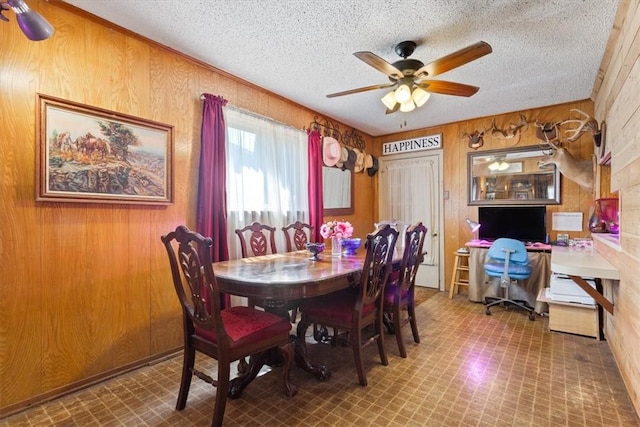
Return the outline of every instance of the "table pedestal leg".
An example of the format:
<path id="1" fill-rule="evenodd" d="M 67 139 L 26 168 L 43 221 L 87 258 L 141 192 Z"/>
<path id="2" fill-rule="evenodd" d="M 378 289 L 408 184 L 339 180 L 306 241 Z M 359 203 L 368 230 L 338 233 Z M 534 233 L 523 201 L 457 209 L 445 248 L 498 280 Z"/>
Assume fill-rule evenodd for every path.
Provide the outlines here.
<path id="1" fill-rule="evenodd" d="M 290 340 L 294 350 L 294 361 L 297 366 L 317 377 L 319 380 L 324 381 L 330 378 L 330 373 L 324 365 L 313 364 L 309 359 L 305 343 L 295 335 L 290 335 Z M 265 310 L 275 314 L 285 319 L 289 319 L 288 310 L 292 304 L 284 300 L 265 300 L 261 302 Z M 269 352 L 262 362 L 274 366 L 280 364 L 281 360 L 279 353 L 273 352 Z M 257 368 L 258 372 L 262 365 Z M 297 307 L 297 303 L 292 305 Z M 327 334 L 325 327 L 325 335 Z"/>
<path id="2" fill-rule="evenodd" d="M 297 366 L 315 376 L 322 381 L 328 380 L 330 377 L 330 373 L 324 365 L 314 364 L 310 362 L 305 343 L 300 340 L 296 335 L 291 335 L 290 340 L 294 348 L 294 359 Z"/>
<path id="3" fill-rule="evenodd" d="M 240 371 L 239 376 L 231 380 L 229 389 L 228 398 L 235 399 L 240 397 L 245 387 L 256 377 L 260 370 L 267 360 L 269 351 L 264 351 L 250 356 L 248 364 L 243 365 Z"/>

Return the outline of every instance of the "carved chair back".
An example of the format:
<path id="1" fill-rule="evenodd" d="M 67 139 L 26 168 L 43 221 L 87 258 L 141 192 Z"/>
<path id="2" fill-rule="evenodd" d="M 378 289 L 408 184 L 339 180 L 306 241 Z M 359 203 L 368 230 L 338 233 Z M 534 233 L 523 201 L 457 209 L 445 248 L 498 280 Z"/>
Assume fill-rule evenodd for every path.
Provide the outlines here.
<path id="1" fill-rule="evenodd" d="M 313 226 L 297 220 L 296 222 L 288 225 L 282 228 L 285 236 L 286 248 L 287 252 L 306 249 L 306 244 L 310 242 L 313 231 Z"/>
<path id="2" fill-rule="evenodd" d="M 403 257 L 399 271 L 398 284 L 402 290 L 406 291 L 415 286 L 415 280 L 418 269 L 422 261 L 424 255 L 422 250 L 427 229 L 420 221 L 415 225 L 410 227 L 406 232 L 404 237 L 405 241 Z"/>
<path id="3" fill-rule="evenodd" d="M 382 300 L 381 296 L 392 269 L 392 260 L 398 235 L 398 231 L 389 225 L 385 225 L 368 235 L 365 246 L 367 250 L 360 282 L 360 293 L 356 306 L 356 311 L 361 311 L 363 307 L 372 304 L 377 304 L 379 309 L 382 310 Z"/>
<path id="4" fill-rule="evenodd" d="M 235 232 L 238 236 L 240 240 L 242 256 L 244 258 L 254 256 L 260 256 L 270 254 L 276 254 L 277 252 L 275 241 L 275 234 L 276 228 L 271 226 L 255 222 L 240 229 L 236 229 Z"/>
<path id="5" fill-rule="evenodd" d="M 227 334 L 221 320 L 219 294 L 212 267 L 211 250 L 213 243 L 212 238 L 206 238 L 197 233 L 190 231 L 186 226 L 179 226 L 176 230 L 162 237 L 169 259 L 175 289 L 184 313 L 186 334 L 193 334 L 196 328 L 215 331 L 220 346 L 228 345 Z"/>

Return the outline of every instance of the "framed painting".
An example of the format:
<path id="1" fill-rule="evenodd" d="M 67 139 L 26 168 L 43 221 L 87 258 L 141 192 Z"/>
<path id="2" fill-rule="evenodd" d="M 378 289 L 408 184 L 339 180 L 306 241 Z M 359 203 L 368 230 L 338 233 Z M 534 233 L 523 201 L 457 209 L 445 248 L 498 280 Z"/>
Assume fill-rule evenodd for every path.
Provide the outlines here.
<path id="1" fill-rule="evenodd" d="M 528 192 L 524 191 L 525 192 L 520 192 L 516 191 L 515 194 L 515 199 L 518 200 L 527 200 L 528 198 Z"/>
<path id="2" fill-rule="evenodd" d="M 168 205 L 173 203 L 173 164 L 174 130 L 172 126 L 48 96 L 38 93 L 38 112 L 36 186 L 36 201 L 143 204 Z"/>

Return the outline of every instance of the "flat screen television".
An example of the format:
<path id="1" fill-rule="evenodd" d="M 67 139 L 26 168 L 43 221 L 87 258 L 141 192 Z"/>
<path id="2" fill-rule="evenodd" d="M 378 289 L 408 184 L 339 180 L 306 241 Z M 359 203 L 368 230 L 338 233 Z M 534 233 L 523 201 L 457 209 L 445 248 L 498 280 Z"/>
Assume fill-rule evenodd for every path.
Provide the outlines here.
<path id="1" fill-rule="evenodd" d="M 488 207 L 479 207 L 479 214 L 478 221 L 481 225 L 477 235 L 481 239 L 492 241 L 498 238 L 506 237 L 516 239 L 525 242 L 545 242 L 546 236 L 546 206 L 520 206 L 516 207 L 498 206 L 492 206 Z"/>

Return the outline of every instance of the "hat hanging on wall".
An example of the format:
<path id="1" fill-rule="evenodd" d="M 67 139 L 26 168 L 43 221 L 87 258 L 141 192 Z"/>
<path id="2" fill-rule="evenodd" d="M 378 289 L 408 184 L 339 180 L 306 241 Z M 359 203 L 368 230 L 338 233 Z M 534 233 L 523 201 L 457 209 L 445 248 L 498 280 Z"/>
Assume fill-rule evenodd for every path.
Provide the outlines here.
<path id="1" fill-rule="evenodd" d="M 367 169 L 367 174 L 371 177 L 372 177 L 377 173 L 379 165 L 377 157 L 373 156 L 372 157 L 372 166 L 368 168 Z"/>
<path id="2" fill-rule="evenodd" d="M 359 173 L 363 171 L 364 169 L 364 156 L 363 152 L 355 148 L 354 147 L 354 151 L 356 154 L 356 160 L 354 168 L 354 173 Z"/>
<path id="3" fill-rule="evenodd" d="M 348 158 L 348 152 L 346 148 L 347 147 L 342 146 L 341 149 L 341 154 L 340 158 L 337 162 L 335 166 L 339 168 L 345 169 L 344 168 L 344 163 Z"/>
<path id="4" fill-rule="evenodd" d="M 357 156 L 355 152 L 351 149 L 347 148 L 348 154 L 347 160 L 344 161 L 344 167 L 349 170 L 353 171 L 355 167 L 355 163 L 357 159 Z"/>
<path id="5" fill-rule="evenodd" d="M 329 137 L 323 137 L 323 161 L 325 165 L 330 167 L 335 166 L 341 155 L 341 147 L 339 143 L 335 138 Z"/>
<path id="6" fill-rule="evenodd" d="M 372 155 L 367 153 L 364 157 L 364 168 L 367 169 L 371 168 L 373 165 L 373 157 Z"/>

